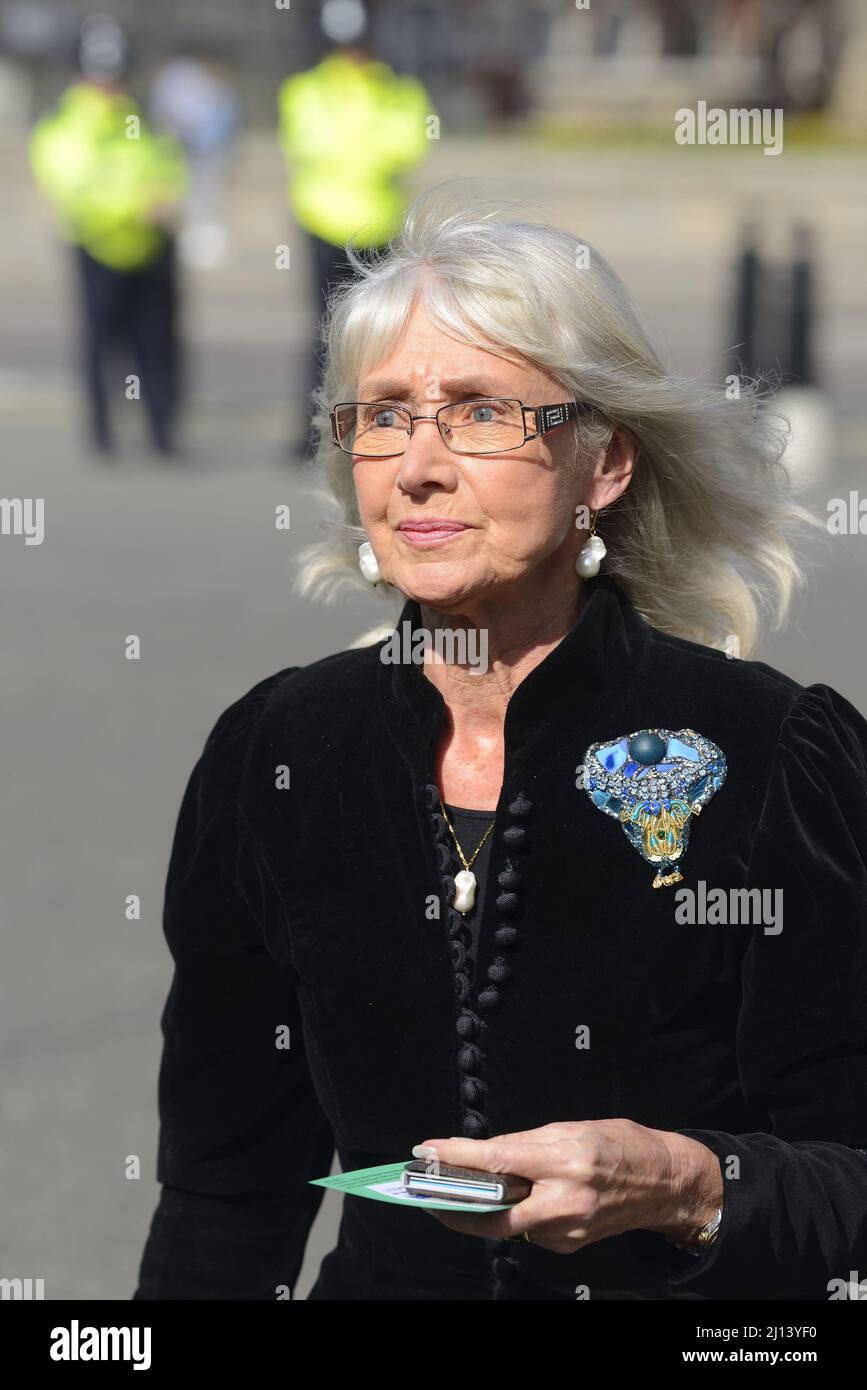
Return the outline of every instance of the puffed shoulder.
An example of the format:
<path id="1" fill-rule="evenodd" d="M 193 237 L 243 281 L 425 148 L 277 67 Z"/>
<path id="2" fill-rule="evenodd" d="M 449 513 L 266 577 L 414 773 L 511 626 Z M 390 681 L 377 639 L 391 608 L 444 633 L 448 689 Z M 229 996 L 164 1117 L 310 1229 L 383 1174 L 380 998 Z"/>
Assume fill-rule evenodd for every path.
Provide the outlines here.
<path id="1" fill-rule="evenodd" d="M 252 737 L 276 689 L 290 679 L 295 668 L 287 668 L 259 682 L 222 712 L 210 732 L 188 779 L 177 818 L 166 882 L 163 930 L 176 963 L 187 953 L 206 951 L 212 955 L 237 952 L 244 943 L 248 949 L 263 929 L 267 941 L 269 928 L 260 911 L 256 849 L 247 836 L 239 808 L 240 791 Z M 282 946 L 282 923 L 273 926 L 279 950 Z"/>
<path id="2" fill-rule="evenodd" d="M 287 667 L 260 681 L 224 710 L 215 723 L 206 741 L 203 757 L 216 768 L 221 764 L 236 775 L 241 772 L 245 756 L 258 734 L 267 738 L 279 729 L 282 733 L 298 726 L 299 719 L 308 732 L 318 724 L 328 725 L 335 717 L 343 723 L 352 718 L 358 699 L 373 693 L 372 679 L 378 664 L 378 647 L 347 649 L 303 666 Z"/>
<path id="3" fill-rule="evenodd" d="M 800 889 L 809 887 L 819 895 L 815 902 L 816 916 L 827 920 L 833 908 L 863 935 L 867 912 L 867 721 L 845 697 L 828 685 L 820 683 L 801 688 L 781 724 L 755 841 L 752 868 L 755 873 L 764 862 L 764 880 L 774 882 L 774 864 L 785 858 Z"/>
<path id="4" fill-rule="evenodd" d="M 288 947 L 281 905 L 268 888 L 254 823 L 258 778 L 249 771 L 256 758 L 291 731 L 304 726 L 303 745 L 310 745 L 310 714 L 327 723 L 330 699 L 339 699 L 349 683 L 355 683 L 361 652 L 349 651 L 307 666 L 287 667 L 259 681 L 220 714 L 207 737 L 201 753 L 188 778 L 176 824 L 166 883 L 164 931 L 176 962 L 186 952 L 206 950 L 212 957 L 257 949 L 260 937 L 275 960 L 288 960 Z M 342 700 L 343 708 L 354 702 Z"/>
<path id="5" fill-rule="evenodd" d="M 779 745 L 823 777 L 838 770 L 840 775 L 851 773 L 864 777 L 867 773 L 867 721 L 847 699 L 832 687 L 821 682 L 803 688 L 789 710 L 780 730 Z"/>
<path id="6" fill-rule="evenodd" d="M 194 778 L 201 789 L 207 789 L 208 796 L 236 798 L 242 782 L 252 737 L 271 703 L 302 668 L 287 667 L 261 680 L 222 711 L 208 734 L 194 771 Z"/>
<path id="7" fill-rule="evenodd" d="M 287 679 L 302 668 L 289 667 L 259 681 L 245 693 L 224 709 L 216 721 L 206 740 L 205 751 L 216 755 L 229 752 L 237 744 L 243 742 L 253 729 L 275 693 Z"/>

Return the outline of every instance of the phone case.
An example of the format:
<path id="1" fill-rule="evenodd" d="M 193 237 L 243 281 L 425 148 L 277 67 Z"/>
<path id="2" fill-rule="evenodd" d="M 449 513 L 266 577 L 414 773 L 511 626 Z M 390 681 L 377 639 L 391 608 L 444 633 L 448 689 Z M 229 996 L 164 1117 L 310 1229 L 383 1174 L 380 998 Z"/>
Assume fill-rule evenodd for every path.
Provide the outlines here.
<path id="1" fill-rule="evenodd" d="M 505 1203 L 514 1204 L 529 1196 L 533 1184 L 526 1178 L 512 1174 L 495 1173 L 451 1165 L 441 1164 L 438 1171 L 441 1176 L 483 1180 L 503 1184 L 503 1195 L 499 1200 Z M 474 1202 L 482 1204 L 496 1200 L 492 1197 L 462 1195 L 443 1193 L 440 1199 L 445 1201 Z M 416 1159 L 405 1164 L 405 1173 L 429 1174 L 428 1160 Z"/>

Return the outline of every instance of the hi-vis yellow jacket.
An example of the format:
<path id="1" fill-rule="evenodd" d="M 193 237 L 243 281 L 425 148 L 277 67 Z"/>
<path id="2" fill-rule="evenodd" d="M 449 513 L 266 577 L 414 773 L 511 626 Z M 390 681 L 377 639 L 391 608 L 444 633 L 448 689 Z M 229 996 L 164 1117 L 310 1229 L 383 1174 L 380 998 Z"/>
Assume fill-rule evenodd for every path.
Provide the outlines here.
<path id="1" fill-rule="evenodd" d="M 146 265 L 162 248 L 166 234 L 152 218 L 154 208 L 175 202 L 185 190 L 186 176 L 183 151 L 173 139 L 150 132 L 130 95 L 82 81 L 67 89 L 54 110 L 41 117 L 30 138 L 29 151 L 35 180 L 55 207 L 65 236 L 106 266 L 119 271 L 131 271 Z"/>
<path id="2" fill-rule="evenodd" d="M 424 85 L 415 78 L 397 75 L 387 64 L 377 61 L 358 62 L 340 53 L 328 56 L 313 69 L 286 78 L 279 92 L 280 141 L 285 157 L 294 166 L 288 193 L 293 213 L 302 227 L 334 245 L 352 244 L 360 248 L 384 245 L 395 234 L 406 202 L 395 182 L 396 176 L 421 161 L 428 149 L 428 118 L 434 114 Z"/>

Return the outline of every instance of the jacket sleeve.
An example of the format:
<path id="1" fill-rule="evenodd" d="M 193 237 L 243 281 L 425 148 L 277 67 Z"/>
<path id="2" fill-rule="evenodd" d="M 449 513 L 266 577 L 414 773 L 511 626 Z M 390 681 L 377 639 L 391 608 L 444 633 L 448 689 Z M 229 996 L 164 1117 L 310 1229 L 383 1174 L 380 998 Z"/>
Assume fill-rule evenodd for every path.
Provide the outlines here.
<path id="1" fill-rule="evenodd" d="M 147 1239 L 133 1299 L 273 1299 L 290 1296 L 300 1269 L 307 1236 L 323 1193 L 308 1180 L 329 1173 L 334 1150 L 332 1134 L 315 1095 L 306 1062 L 287 937 L 279 904 L 236 798 L 247 741 L 255 717 L 277 676 L 262 683 L 220 717 L 190 778 L 179 813 L 166 882 L 163 928 L 175 968 L 162 1016 L 163 1049 L 158 1085 L 160 1128 L 156 1177 L 163 1187 Z"/>
<path id="2" fill-rule="evenodd" d="M 812 685 L 800 692 L 781 728 L 745 882 L 747 889 L 782 890 L 775 925 L 756 926 L 742 962 L 742 1004 L 736 1033 L 741 1086 L 746 1100 L 769 1116 L 768 1131 L 737 1135 L 698 1129 L 677 1131 L 706 1144 L 719 1157 L 724 1185 L 723 1218 L 717 1242 L 698 1258 L 685 1254 L 668 1281 L 670 1288 L 714 1298 L 799 1299 L 822 1300 L 847 1296 L 837 1283 L 867 1279 L 867 723 L 853 706 L 827 685 Z"/>

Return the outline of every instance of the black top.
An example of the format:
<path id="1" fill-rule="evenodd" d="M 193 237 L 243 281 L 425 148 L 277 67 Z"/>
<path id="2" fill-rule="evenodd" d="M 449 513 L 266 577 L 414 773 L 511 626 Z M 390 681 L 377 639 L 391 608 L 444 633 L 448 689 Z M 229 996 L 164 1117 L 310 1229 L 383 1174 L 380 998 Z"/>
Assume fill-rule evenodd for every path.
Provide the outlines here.
<path id="1" fill-rule="evenodd" d="M 164 1187 L 142 1261 L 136 1298 L 272 1298 L 296 1280 L 307 1236 L 335 1150 L 344 1169 L 409 1159 L 413 1145 L 436 1135 L 481 1138 L 559 1121 L 619 1117 L 700 1140 L 720 1159 L 725 1201 L 719 1240 L 697 1259 L 649 1231 L 629 1231 L 560 1256 L 537 1246 L 469 1237 L 404 1207 L 346 1197 L 338 1245 L 323 1261 L 311 1299 L 573 1299 L 580 1283 L 591 1297 L 828 1299 L 828 1280 L 867 1268 L 867 723 L 840 693 L 651 629 L 610 576 L 590 580 L 578 623 L 511 694 L 504 724 L 504 769 L 472 981 L 453 945 L 467 926 L 454 908 L 453 854 L 433 770 L 445 702 L 418 665 L 383 663 L 376 645 L 268 676 L 220 716 L 193 771 L 181 806 L 166 884 L 164 930 L 176 972 L 164 1013 L 157 1176 Z M 616 780 L 620 741 L 639 730 L 689 731 L 713 741 L 727 761 L 726 781 L 689 826 L 682 886 L 652 888 L 654 870 L 635 846 L 653 828 L 599 810 L 611 787 L 588 790 L 576 770 L 600 742 Z M 776 926 L 737 916 L 760 905 Z M 421 626 L 419 606 L 408 602 L 400 619 Z"/>
<path id="2" fill-rule="evenodd" d="M 461 943 L 467 954 L 466 972 L 472 984 L 475 977 L 475 965 L 478 947 L 480 922 L 482 917 L 491 850 L 492 836 L 488 836 L 474 860 L 472 856 L 495 816 L 495 808 L 489 811 L 459 808 L 446 803 L 445 808 L 465 857 L 477 879 L 474 907 L 462 915 L 467 929 L 466 940 Z M 451 871 L 453 876 L 463 868 L 463 864 L 455 851 Z"/>

